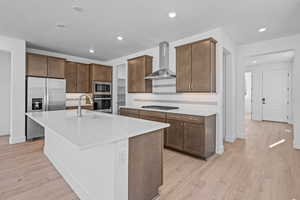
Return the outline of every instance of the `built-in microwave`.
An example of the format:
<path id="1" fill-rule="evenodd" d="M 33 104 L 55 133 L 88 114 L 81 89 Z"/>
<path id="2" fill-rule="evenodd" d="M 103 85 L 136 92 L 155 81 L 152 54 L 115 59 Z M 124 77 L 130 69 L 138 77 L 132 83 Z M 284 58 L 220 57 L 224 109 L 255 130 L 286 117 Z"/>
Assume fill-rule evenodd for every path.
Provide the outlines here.
<path id="1" fill-rule="evenodd" d="M 102 82 L 94 81 L 93 84 L 93 94 L 96 95 L 111 95 L 112 91 L 112 87 L 110 86 L 112 86 L 110 82 Z"/>

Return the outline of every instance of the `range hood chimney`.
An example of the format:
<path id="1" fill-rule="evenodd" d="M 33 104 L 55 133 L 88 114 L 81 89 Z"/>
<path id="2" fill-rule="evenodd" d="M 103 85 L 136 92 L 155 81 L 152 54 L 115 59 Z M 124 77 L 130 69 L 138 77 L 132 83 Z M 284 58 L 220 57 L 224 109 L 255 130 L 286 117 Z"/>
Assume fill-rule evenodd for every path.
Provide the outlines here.
<path id="1" fill-rule="evenodd" d="M 159 45 L 159 70 L 156 71 L 144 78 L 147 80 L 152 80 L 169 79 L 174 78 L 176 77 L 175 73 L 170 70 L 169 69 L 169 43 L 167 42 L 161 42 Z"/>

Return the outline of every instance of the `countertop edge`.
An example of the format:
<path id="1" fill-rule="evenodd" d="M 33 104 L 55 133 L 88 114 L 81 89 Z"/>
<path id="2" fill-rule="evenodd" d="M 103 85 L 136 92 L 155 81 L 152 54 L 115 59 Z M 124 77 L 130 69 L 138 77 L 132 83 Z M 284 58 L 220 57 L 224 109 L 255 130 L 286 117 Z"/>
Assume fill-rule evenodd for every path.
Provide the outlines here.
<path id="1" fill-rule="evenodd" d="M 201 116 L 205 117 L 215 115 L 218 113 L 216 110 L 212 110 L 204 111 L 202 111 L 207 113 L 205 114 L 199 114 L 192 112 L 176 109 L 172 110 L 161 110 L 155 109 L 143 108 L 135 106 L 130 106 L 131 105 L 127 106 L 120 106 L 120 108 L 135 109 L 140 110 L 151 111 L 167 113 L 181 114 L 190 115 Z"/>

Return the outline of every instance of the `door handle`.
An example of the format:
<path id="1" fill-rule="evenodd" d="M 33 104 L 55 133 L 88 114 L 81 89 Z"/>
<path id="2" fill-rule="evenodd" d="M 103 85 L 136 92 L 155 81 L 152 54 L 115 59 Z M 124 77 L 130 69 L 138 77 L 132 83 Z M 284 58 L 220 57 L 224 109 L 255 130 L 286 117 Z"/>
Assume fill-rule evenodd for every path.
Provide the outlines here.
<path id="1" fill-rule="evenodd" d="M 266 99 L 264 98 L 262 98 L 262 104 L 266 104 L 266 101 L 265 103 Z"/>

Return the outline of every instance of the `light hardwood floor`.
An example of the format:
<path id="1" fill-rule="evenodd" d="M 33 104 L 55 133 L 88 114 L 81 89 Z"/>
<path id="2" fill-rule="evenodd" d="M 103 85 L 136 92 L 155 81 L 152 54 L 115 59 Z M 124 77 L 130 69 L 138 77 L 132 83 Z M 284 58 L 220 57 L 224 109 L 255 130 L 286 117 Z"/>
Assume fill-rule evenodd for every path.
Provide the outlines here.
<path id="1" fill-rule="evenodd" d="M 210 158 L 207 162 L 188 156 L 168 150 L 164 151 L 164 185 L 160 188 L 161 200 L 273 200 L 285 200 L 300 199 L 300 151 L 292 149 L 292 138 L 291 127 L 285 124 L 266 122 L 255 122 L 248 120 L 246 129 L 249 138 L 246 140 L 238 140 L 233 144 L 225 143 L 225 153 L 221 156 L 216 155 Z M 78 199 L 44 155 L 42 152 L 43 141 L 38 141 L 12 145 L 8 145 L 8 136 L 0 137 L 0 200 L 61 200 Z M 268 146 L 280 140 L 285 138 L 286 142 L 270 149 Z"/>

